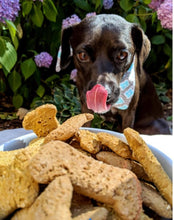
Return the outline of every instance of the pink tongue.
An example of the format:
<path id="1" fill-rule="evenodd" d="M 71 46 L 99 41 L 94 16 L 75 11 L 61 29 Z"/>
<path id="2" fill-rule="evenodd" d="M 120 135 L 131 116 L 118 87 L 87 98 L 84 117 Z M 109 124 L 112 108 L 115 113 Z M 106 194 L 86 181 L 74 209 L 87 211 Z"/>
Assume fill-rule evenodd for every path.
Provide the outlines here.
<path id="1" fill-rule="evenodd" d="M 103 113 L 107 112 L 110 108 L 110 105 L 107 105 L 106 102 L 108 93 L 106 89 L 102 85 L 98 84 L 94 86 L 91 90 L 87 91 L 86 96 L 87 101 L 87 105 L 88 109 L 92 109 L 95 113 Z"/>

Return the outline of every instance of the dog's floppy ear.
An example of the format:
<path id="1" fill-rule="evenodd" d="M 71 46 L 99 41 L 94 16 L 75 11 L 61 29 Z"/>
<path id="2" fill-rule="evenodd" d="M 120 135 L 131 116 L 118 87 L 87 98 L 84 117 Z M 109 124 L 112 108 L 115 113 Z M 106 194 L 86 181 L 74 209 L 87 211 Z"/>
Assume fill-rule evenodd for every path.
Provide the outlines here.
<path id="1" fill-rule="evenodd" d="M 133 41 L 136 49 L 136 53 L 137 53 L 141 64 L 143 65 L 143 64 L 148 56 L 151 48 L 151 46 L 150 42 L 148 38 L 144 33 L 144 32 L 138 25 L 134 25 L 132 28 L 131 32 L 132 38 Z"/>
<path id="2" fill-rule="evenodd" d="M 60 64 L 60 68 L 63 69 L 67 68 L 71 63 L 73 59 L 71 52 L 70 39 L 72 32 L 72 28 L 71 26 L 67 28 L 62 31 L 61 45 L 61 49 Z"/>

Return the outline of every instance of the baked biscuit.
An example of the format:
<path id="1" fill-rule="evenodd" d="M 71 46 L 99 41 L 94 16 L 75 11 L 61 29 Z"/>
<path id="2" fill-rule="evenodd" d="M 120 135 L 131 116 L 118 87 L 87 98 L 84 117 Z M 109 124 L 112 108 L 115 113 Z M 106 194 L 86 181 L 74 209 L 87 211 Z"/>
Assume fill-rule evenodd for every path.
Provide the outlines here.
<path id="1" fill-rule="evenodd" d="M 91 114 L 87 113 L 84 113 L 71 117 L 68 119 L 56 129 L 49 133 L 45 138 L 44 143 L 46 143 L 52 140 L 58 140 L 65 141 L 72 137 L 79 129 L 82 126 L 87 122 L 92 120 L 95 117 Z"/>
<path id="2" fill-rule="evenodd" d="M 16 155 L 20 152 L 18 151 L 21 151 L 21 149 L 16 149 L 18 150 L 8 151 L 0 151 L 0 178 L 3 174 L 3 172 L 6 172 L 6 168 L 7 170 L 9 166 L 10 167 L 14 160 Z"/>
<path id="3" fill-rule="evenodd" d="M 104 151 L 102 151 L 98 153 L 97 152 L 96 157 L 97 159 L 111 165 L 116 166 L 121 168 L 125 168 L 130 170 L 135 173 L 138 178 L 141 179 L 148 181 L 149 181 L 149 179 L 142 166 L 140 163 L 138 163 L 135 161 L 123 158 L 112 152 Z"/>
<path id="4" fill-rule="evenodd" d="M 141 163 L 146 173 L 149 177 L 150 179 L 155 185 L 163 197 L 168 201 L 171 206 L 172 204 L 172 183 L 170 179 L 155 156 L 154 155 L 145 142 L 141 137 L 138 132 L 130 128 L 126 128 L 124 131 L 124 135 L 125 135 L 129 145 L 132 150 L 133 157 L 139 162 Z"/>
<path id="5" fill-rule="evenodd" d="M 31 174 L 35 180 L 39 183 L 47 183 L 53 180 L 57 176 L 63 175 L 67 174 L 70 178 L 74 188 L 76 192 L 112 206 L 113 208 L 123 220 L 132 220 L 138 217 L 142 211 L 141 186 L 135 174 L 128 170 L 115 167 L 103 163 L 94 159 L 83 154 L 66 143 L 61 141 L 51 141 L 43 146 L 42 147 L 39 152 L 30 162 L 29 169 Z"/>
<path id="6" fill-rule="evenodd" d="M 0 170 L 2 171 L 0 177 L 0 219 L 4 219 L 6 217 L 18 208 L 22 208 L 27 207 L 32 204 L 36 197 L 37 197 L 39 190 L 38 184 L 33 178 L 30 174 L 28 170 L 28 165 L 29 161 L 35 153 L 37 153 L 38 149 L 32 148 L 27 148 L 23 149 L 17 150 L 18 152 L 13 159 L 13 161 L 11 160 L 10 164 L 7 164 L 7 166 Z M 8 152 L 8 156 L 12 158 L 16 152 L 11 151 L 13 152 Z M 8 157 L 7 158 L 6 160 L 8 160 Z"/>
<path id="7" fill-rule="evenodd" d="M 143 182 L 141 182 L 142 190 L 142 197 L 144 205 L 148 207 L 160 216 L 164 218 L 171 219 L 172 217 L 172 208 L 167 201 L 162 198 L 161 196 L 153 186 L 147 183 Z"/>
<path id="8" fill-rule="evenodd" d="M 73 220 L 89 220 L 87 219 L 96 220 L 107 220 L 108 210 L 106 208 L 102 207 L 96 207 L 92 208 L 92 209 L 85 212 L 73 218 Z"/>
<path id="9" fill-rule="evenodd" d="M 56 129 L 59 125 L 59 123 L 56 117 L 57 110 L 55 106 L 51 104 L 46 104 L 36 108 L 36 109 L 32 111 L 27 113 L 27 116 L 26 114 L 22 123 L 24 129 L 29 130 L 33 130 L 34 133 L 39 137 L 44 137 L 48 135 L 52 130 Z"/>
<path id="10" fill-rule="evenodd" d="M 70 209 L 72 214 L 72 218 L 73 218 L 80 215 L 85 212 L 87 212 L 87 210 L 94 208 L 94 206 L 91 199 L 90 198 L 77 193 L 74 191 L 73 190 L 73 195 L 71 203 L 71 207 Z"/>
<path id="11" fill-rule="evenodd" d="M 73 191 L 72 185 L 69 178 L 66 176 L 62 176 L 55 178 L 46 188 L 30 207 L 28 208 L 23 209 L 17 212 L 12 218 L 12 220 L 37 220 L 39 219 L 44 220 L 59 220 L 57 219 L 66 220 L 72 220 L 71 216 L 70 207 L 72 196 L 72 189 Z"/>
<path id="12" fill-rule="evenodd" d="M 112 135 L 108 133 L 102 132 L 98 132 L 100 133 L 97 133 L 98 138 L 102 145 L 104 145 L 108 147 L 114 152 L 118 155 L 125 158 L 132 158 L 131 150 L 130 149 L 128 145 L 123 142 L 118 138 L 113 135 Z"/>
<path id="13" fill-rule="evenodd" d="M 98 135 L 94 133 L 87 130 L 79 130 L 76 136 L 77 136 L 78 141 L 79 139 L 80 146 L 82 149 L 90 153 L 95 154 L 100 151 L 100 144 L 99 140 L 97 136 Z"/>

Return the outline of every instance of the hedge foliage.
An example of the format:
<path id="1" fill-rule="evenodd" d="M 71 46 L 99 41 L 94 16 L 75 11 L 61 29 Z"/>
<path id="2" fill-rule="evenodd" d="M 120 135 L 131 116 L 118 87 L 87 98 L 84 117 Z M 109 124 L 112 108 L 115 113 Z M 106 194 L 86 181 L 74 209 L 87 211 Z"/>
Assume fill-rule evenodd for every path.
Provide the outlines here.
<path id="1" fill-rule="evenodd" d="M 152 50 L 145 64 L 145 68 L 152 77 L 157 86 L 157 90 L 163 91 L 161 96 L 164 102 L 169 101 L 166 96 L 165 91 L 172 87 L 172 31 L 162 28 L 160 21 L 157 19 L 157 15 L 155 11 L 149 8 L 150 0 L 115 0 L 111 9 L 104 9 L 102 0 L 43 0 L 43 2 L 38 0 L 21 0 L 19 14 L 15 21 L 6 20 L 5 24 L 1 22 L 0 25 L 0 95 L 5 94 L 11 96 L 14 107 L 17 109 L 22 106 L 28 108 L 33 107 L 35 103 L 49 101 L 54 102 L 59 100 L 62 105 L 59 109 L 65 109 L 63 116 L 65 117 L 70 114 L 74 114 L 81 110 L 78 104 L 78 97 L 75 85 L 70 81 L 68 72 L 61 74 L 55 72 L 55 67 L 57 58 L 57 54 L 60 43 L 62 20 L 76 13 L 82 20 L 88 12 L 96 12 L 96 14 L 107 13 L 119 14 L 131 22 L 139 23 L 142 27 L 151 41 L 152 45 Z M 34 56 L 45 50 L 54 58 L 50 68 L 38 67 L 34 60 Z M 77 98 L 75 102 L 72 97 L 68 100 L 64 93 L 75 94 Z M 76 103 L 75 111 L 72 102 Z"/>

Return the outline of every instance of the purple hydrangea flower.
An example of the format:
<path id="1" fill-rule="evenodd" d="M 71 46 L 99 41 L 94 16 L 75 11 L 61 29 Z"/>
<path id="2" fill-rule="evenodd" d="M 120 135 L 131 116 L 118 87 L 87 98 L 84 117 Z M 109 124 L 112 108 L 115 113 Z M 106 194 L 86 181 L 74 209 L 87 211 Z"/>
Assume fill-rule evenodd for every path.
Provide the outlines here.
<path id="1" fill-rule="evenodd" d="M 81 19 L 75 14 L 70 17 L 66 17 L 68 18 L 64 19 L 62 23 L 62 27 L 63 29 L 68 28 L 68 27 L 74 25 L 72 24 L 76 24 L 80 23 Z"/>
<path id="2" fill-rule="evenodd" d="M 172 0 L 165 0 L 160 6 L 157 10 L 157 14 L 158 18 L 161 22 L 161 24 L 163 28 L 168 28 L 166 29 L 172 30 L 173 25 L 172 23 L 173 13 L 172 15 L 173 5 Z"/>
<path id="3" fill-rule="evenodd" d="M 0 22 L 5 23 L 5 21 L 6 19 L 12 21 L 14 21 L 18 15 L 18 13 L 20 9 L 20 7 L 19 0 L 0 0 Z"/>
<path id="4" fill-rule="evenodd" d="M 108 9 L 112 8 L 113 4 L 114 4 L 113 0 L 103 0 L 103 5 L 104 9 Z"/>
<path id="5" fill-rule="evenodd" d="M 36 55 L 34 59 L 37 66 L 40 67 L 44 67 L 49 68 L 52 62 L 53 58 L 49 53 L 45 52 L 41 52 L 40 54 Z"/>
<path id="6" fill-rule="evenodd" d="M 152 0 L 150 4 L 147 5 L 150 7 L 150 8 L 155 10 L 156 11 L 161 4 L 162 2 L 163 4 L 164 0 Z"/>
<path id="7" fill-rule="evenodd" d="M 87 13 L 86 16 L 87 17 L 91 17 L 96 15 L 96 12 L 89 12 L 91 13 Z"/>
<path id="8" fill-rule="evenodd" d="M 70 77 L 70 79 L 74 81 L 75 83 L 76 81 L 77 73 L 77 69 L 73 69 L 71 72 Z"/>

